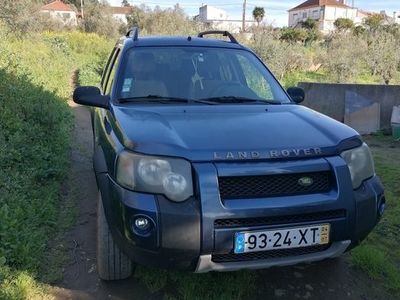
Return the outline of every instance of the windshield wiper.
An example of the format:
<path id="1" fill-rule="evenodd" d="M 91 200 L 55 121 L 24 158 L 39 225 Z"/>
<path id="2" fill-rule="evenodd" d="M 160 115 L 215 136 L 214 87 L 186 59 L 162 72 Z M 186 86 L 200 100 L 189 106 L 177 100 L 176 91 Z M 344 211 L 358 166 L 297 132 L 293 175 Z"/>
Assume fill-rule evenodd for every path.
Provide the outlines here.
<path id="1" fill-rule="evenodd" d="M 244 103 L 263 104 L 270 104 L 277 105 L 281 104 L 280 102 L 272 100 L 255 99 L 251 98 L 234 96 L 222 96 L 221 97 L 217 97 L 203 98 L 198 100 L 201 101 L 205 101 L 219 103 L 223 104 L 224 103 Z"/>
<path id="2" fill-rule="evenodd" d="M 118 103 L 135 102 L 149 102 L 170 103 L 187 103 L 191 101 L 189 100 L 184 98 L 155 95 L 146 95 L 148 96 L 143 96 L 124 98 L 120 98 Z"/>
<path id="3" fill-rule="evenodd" d="M 154 102 L 166 104 L 171 103 L 194 103 L 192 102 L 211 105 L 215 105 L 217 103 L 199 99 L 190 99 L 184 98 L 174 97 L 155 95 L 146 95 L 148 96 L 143 96 L 124 98 L 122 98 L 118 99 L 119 103 L 134 102 Z"/>

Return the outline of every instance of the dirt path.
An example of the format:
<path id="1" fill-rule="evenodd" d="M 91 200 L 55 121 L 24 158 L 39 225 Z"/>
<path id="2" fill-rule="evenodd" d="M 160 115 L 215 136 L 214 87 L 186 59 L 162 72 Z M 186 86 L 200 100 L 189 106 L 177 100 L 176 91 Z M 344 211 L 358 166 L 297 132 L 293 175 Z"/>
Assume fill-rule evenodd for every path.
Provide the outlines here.
<path id="1" fill-rule="evenodd" d="M 66 234 L 65 243 L 70 251 L 67 265 L 65 266 L 63 282 L 56 288 L 54 293 L 57 299 L 162 299 L 161 293 L 152 294 L 134 278 L 118 282 L 106 283 L 98 280 L 96 270 L 96 205 L 97 189 L 92 167 L 92 135 L 89 112 L 87 108 L 70 103 L 75 116 L 75 125 L 73 133 L 71 181 L 69 194 L 76 199 L 78 212 L 76 227 Z M 252 299 L 322 299 L 326 300 L 347 299 L 374 300 L 393 299 L 371 280 L 364 275 L 350 268 L 345 256 L 344 258 L 323 262 L 318 264 L 306 265 L 257 271 L 257 287 Z"/>
<path id="2" fill-rule="evenodd" d="M 80 106 L 70 102 L 69 104 L 75 116 L 75 123 L 73 133 L 72 152 L 71 157 L 72 161 L 68 197 L 74 197 L 77 203 L 77 217 L 76 226 L 65 235 L 65 244 L 69 250 L 67 263 L 63 273 L 64 278 L 61 284 L 56 288 L 54 293 L 57 299 L 150 299 L 158 299 L 152 295 L 141 285 L 133 279 L 118 282 L 106 283 L 99 280 L 97 276 L 96 265 L 96 210 L 97 188 L 92 166 L 92 156 L 93 142 L 90 115 L 89 111 L 86 107 Z"/>

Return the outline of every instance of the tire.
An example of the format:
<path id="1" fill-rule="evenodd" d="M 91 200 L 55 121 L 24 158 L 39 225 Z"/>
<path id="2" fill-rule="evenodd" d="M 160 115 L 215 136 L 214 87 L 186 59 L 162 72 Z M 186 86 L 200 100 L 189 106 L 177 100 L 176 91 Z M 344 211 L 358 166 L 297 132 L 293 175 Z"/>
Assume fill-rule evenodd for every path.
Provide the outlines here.
<path id="1" fill-rule="evenodd" d="M 99 191 L 97 210 L 97 262 L 98 276 L 103 280 L 115 280 L 126 279 L 132 275 L 132 262 L 127 255 L 123 253 L 114 241 L 109 228 L 105 215 L 101 194 Z"/>

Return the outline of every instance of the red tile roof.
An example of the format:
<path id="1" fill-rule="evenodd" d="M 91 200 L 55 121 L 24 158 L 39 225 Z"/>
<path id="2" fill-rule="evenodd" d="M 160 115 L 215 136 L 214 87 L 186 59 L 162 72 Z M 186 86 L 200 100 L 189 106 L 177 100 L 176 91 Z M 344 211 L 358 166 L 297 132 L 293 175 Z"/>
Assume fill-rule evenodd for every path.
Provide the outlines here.
<path id="1" fill-rule="evenodd" d="M 364 10 L 358 9 L 358 16 L 370 16 L 379 15 L 379 13 L 366 11 Z"/>
<path id="2" fill-rule="evenodd" d="M 289 10 L 290 11 L 302 9 L 319 6 L 329 6 L 344 7 L 349 8 L 351 7 L 345 4 L 344 5 L 344 0 L 307 0 L 301 4 Z"/>
<path id="3" fill-rule="evenodd" d="M 132 13 L 133 9 L 133 7 L 128 6 L 126 7 L 111 7 L 111 10 L 113 14 L 123 14 L 127 15 Z"/>
<path id="4" fill-rule="evenodd" d="M 73 9 L 69 6 L 61 1 L 55 1 L 43 6 L 41 9 L 42 10 L 63 11 L 73 11 Z"/>

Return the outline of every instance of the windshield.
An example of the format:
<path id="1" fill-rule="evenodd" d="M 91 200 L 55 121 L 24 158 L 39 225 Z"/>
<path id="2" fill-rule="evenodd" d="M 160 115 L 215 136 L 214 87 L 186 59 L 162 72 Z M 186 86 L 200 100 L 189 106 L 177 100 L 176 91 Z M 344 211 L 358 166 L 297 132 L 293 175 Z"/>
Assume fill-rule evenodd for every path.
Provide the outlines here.
<path id="1" fill-rule="evenodd" d="M 195 100 L 199 103 L 205 103 L 197 100 L 222 103 L 243 102 L 270 103 L 291 103 L 282 88 L 260 61 L 249 51 L 237 49 L 194 47 L 138 47 L 129 50 L 123 62 L 117 96 L 122 102 L 129 101 L 157 100 L 164 99 L 163 103 L 170 101 L 175 104 L 179 100 Z"/>

